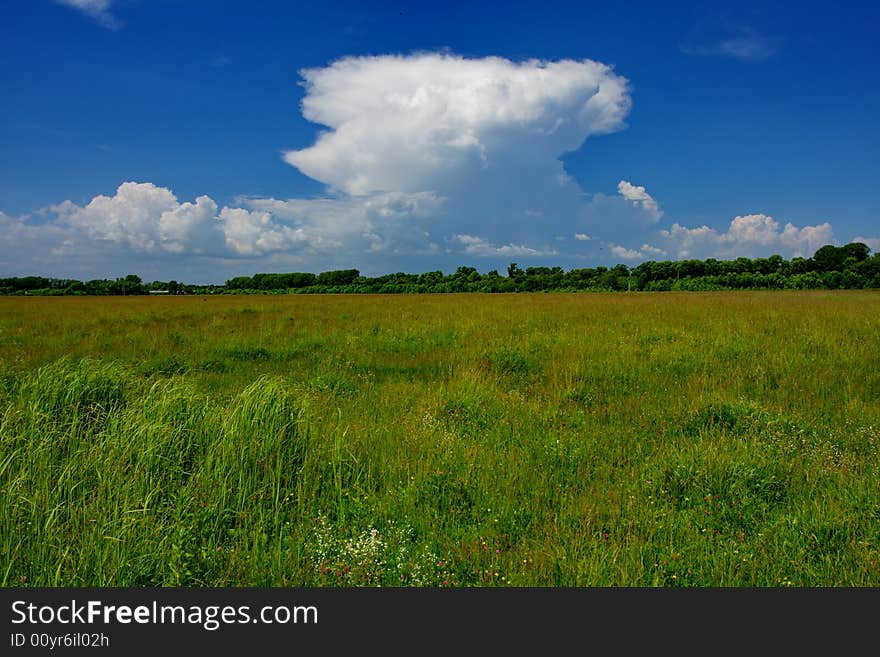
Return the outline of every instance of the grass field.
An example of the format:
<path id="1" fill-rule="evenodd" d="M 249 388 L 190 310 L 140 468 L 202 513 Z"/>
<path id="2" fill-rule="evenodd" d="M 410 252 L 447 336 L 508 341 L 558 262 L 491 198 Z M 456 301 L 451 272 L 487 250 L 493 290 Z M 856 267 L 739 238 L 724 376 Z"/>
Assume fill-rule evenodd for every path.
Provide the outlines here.
<path id="1" fill-rule="evenodd" d="M 823 292 L 59 298 L 0 298 L 0 582 L 6 586 L 358 586 L 880 586 L 880 292 Z"/>

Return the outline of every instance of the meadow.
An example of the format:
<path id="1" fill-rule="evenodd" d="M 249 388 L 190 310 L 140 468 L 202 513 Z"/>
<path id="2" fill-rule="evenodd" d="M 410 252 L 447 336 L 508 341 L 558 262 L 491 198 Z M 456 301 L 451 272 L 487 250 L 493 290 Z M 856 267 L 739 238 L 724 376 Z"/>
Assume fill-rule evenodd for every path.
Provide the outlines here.
<path id="1" fill-rule="evenodd" d="M 101 297 L 0 297 L 0 582 L 4 586 L 818 586 L 880 586 L 880 292 L 876 291 Z"/>

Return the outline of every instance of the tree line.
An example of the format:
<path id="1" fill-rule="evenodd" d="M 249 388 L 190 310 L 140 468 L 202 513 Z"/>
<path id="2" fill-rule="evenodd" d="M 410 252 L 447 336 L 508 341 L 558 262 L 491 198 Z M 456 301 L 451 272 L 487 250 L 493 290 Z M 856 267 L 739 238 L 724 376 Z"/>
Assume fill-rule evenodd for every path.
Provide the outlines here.
<path id="1" fill-rule="evenodd" d="M 115 279 L 78 280 L 35 276 L 0 278 L 0 295 L 109 295 L 310 293 L 413 293 L 583 291 L 711 291 L 747 289 L 855 289 L 880 288 L 880 253 L 874 255 L 866 244 L 855 242 L 842 246 L 824 245 L 809 258 L 797 257 L 787 260 L 778 255 L 762 258 L 751 258 L 662 261 L 648 261 L 631 268 L 624 264 L 565 270 L 560 267 L 522 267 L 511 262 L 504 275 L 495 270 L 482 274 L 472 267 L 462 266 L 450 275 L 436 270 L 419 274 L 395 273 L 374 277 L 362 276 L 357 269 L 335 270 L 318 273 L 260 273 L 228 279 L 224 285 L 194 285 L 171 281 L 144 282 L 135 274 Z"/>

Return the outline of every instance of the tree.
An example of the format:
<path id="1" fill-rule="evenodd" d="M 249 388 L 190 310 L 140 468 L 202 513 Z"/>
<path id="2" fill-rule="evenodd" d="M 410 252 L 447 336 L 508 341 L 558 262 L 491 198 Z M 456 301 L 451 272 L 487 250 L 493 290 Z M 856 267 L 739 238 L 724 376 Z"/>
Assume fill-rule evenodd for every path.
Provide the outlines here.
<path id="1" fill-rule="evenodd" d="M 475 282 L 480 280 L 480 274 L 476 268 L 467 266 L 459 266 L 451 278 L 471 282 Z"/>
<path id="2" fill-rule="evenodd" d="M 850 257 L 854 258 L 856 262 L 861 262 L 868 259 L 871 250 L 866 244 L 859 242 L 852 242 L 840 248 L 845 254 L 847 258 Z"/>
<path id="3" fill-rule="evenodd" d="M 806 259 L 802 257 L 794 257 L 789 264 L 789 270 L 792 275 L 804 274 L 810 271 L 811 260 Z"/>
<path id="4" fill-rule="evenodd" d="M 140 277 L 130 273 L 123 278 L 117 279 L 115 287 L 120 291 L 116 292 L 125 295 L 136 294 L 143 294 L 145 290 Z"/>
<path id="5" fill-rule="evenodd" d="M 843 249 L 830 245 L 825 245 L 816 251 L 812 259 L 816 265 L 817 269 L 823 272 L 842 271 L 847 254 Z"/>
<path id="6" fill-rule="evenodd" d="M 317 285 L 338 286 L 351 285 L 360 276 L 360 272 L 356 269 L 348 269 L 346 270 L 334 270 L 320 273 L 317 277 Z"/>
<path id="7" fill-rule="evenodd" d="M 245 276 L 240 276 L 227 280 L 225 286 L 229 289 L 239 290 L 252 288 L 253 285 L 251 277 Z"/>
<path id="8" fill-rule="evenodd" d="M 442 283 L 444 278 L 442 271 L 437 270 L 435 271 L 426 272 L 418 276 L 418 284 L 422 286 L 433 286 Z"/>

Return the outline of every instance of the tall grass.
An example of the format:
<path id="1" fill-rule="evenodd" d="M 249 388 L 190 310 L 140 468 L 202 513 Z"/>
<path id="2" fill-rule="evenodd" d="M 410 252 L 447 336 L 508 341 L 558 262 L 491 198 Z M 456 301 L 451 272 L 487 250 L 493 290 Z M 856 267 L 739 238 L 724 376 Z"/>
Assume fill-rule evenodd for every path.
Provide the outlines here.
<path id="1" fill-rule="evenodd" d="M 315 297 L 143 299 L 0 299 L 0 582 L 6 586 L 177 585 L 620 586 L 873 586 L 880 584 L 880 295 L 870 292 L 457 296 L 436 297 Z"/>

